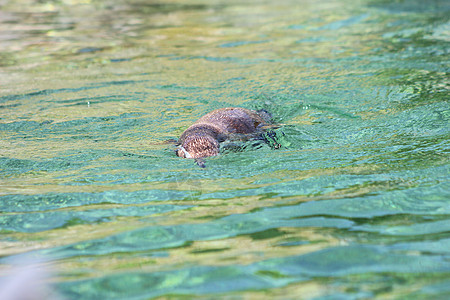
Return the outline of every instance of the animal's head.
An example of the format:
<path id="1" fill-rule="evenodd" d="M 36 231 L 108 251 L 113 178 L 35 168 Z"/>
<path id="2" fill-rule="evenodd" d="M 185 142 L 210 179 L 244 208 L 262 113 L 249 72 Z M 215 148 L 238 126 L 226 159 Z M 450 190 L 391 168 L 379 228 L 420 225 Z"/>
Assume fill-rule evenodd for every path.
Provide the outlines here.
<path id="1" fill-rule="evenodd" d="M 219 154 L 219 144 L 217 140 L 213 137 L 209 135 L 192 135 L 187 137 L 179 147 L 176 153 L 179 157 L 188 158 L 199 158 L 211 156 L 215 156 Z"/>

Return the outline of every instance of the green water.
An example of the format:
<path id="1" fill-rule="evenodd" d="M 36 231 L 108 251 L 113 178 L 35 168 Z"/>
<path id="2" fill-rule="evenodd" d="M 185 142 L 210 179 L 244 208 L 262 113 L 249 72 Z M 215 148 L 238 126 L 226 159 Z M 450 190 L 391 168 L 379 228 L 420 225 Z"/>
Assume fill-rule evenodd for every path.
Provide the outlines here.
<path id="1" fill-rule="evenodd" d="M 450 6 L 448 1 L 327 0 L 323 1 L 191 1 L 185 0 L 143 1 L 61 0 L 57 1 L 5 0 L 0 2 L 0 274 L 5 275 L 12 261 L 30 257 L 48 261 L 54 271 L 51 285 L 66 299 L 148 299 L 152 298 L 249 299 L 447 299 L 450 295 L 449 90 Z M 206 169 L 199 168 L 192 160 L 177 158 L 167 140 L 177 138 L 193 121 L 213 109 L 229 106 L 269 110 L 281 127 L 275 131 L 281 149 L 247 144 L 239 151 L 226 151 L 219 156 L 206 159 Z"/>

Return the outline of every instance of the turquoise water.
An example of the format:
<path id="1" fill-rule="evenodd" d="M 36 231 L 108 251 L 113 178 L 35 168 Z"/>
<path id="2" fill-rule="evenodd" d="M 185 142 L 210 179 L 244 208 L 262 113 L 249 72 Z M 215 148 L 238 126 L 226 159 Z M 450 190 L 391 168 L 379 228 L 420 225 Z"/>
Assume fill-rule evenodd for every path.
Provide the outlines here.
<path id="1" fill-rule="evenodd" d="M 151 298 L 304 299 L 446 299 L 450 294 L 449 97 L 450 2 L 444 1 L 327 0 L 323 1 L 88 1 L 57 1 L 5 0 L 0 3 L 0 275 L 7 274 L 12 261 L 27 259 L 45 260 L 52 270 L 51 286 L 65 299 L 147 299 Z M 246 143 L 239 151 L 226 151 L 219 156 L 206 159 L 206 169 L 199 168 L 194 161 L 177 157 L 167 140 L 177 138 L 193 121 L 213 109 L 229 106 L 269 110 L 281 127 L 275 130 L 280 149 Z"/>

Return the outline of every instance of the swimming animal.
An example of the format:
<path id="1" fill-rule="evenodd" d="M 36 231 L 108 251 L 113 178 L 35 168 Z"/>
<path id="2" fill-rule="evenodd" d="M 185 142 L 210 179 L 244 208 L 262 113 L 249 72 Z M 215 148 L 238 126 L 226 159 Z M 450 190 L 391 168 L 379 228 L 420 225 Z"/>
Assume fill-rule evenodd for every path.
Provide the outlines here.
<path id="1" fill-rule="evenodd" d="M 270 114 L 263 110 L 259 111 L 255 111 L 243 108 L 229 107 L 231 108 L 223 108 L 215 110 L 205 115 L 198 120 L 184 131 L 178 141 L 179 146 L 176 152 L 179 157 L 199 159 L 206 157 L 219 155 L 219 143 L 228 140 L 247 140 L 257 135 L 263 131 L 264 127 L 270 125 Z M 204 163 L 197 161 L 200 167 L 204 167 Z"/>

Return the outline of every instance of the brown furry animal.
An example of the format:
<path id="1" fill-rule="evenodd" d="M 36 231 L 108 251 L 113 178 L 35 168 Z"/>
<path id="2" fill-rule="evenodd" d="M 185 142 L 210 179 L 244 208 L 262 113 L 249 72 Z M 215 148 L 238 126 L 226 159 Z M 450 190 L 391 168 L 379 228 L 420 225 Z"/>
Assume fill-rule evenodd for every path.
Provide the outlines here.
<path id="1" fill-rule="evenodd" d="M 242 108 L 221 108 L 213 111 L 205 115 L 184 131 L 179 140 L 179 147 L 177 151 L 177 155 L 184 158 L 192 158 L 197 159 L 210 156 L 214 156 L 219 154 L 219 143 L 228 139 L 247 139 L 262 131 L 263 127 L 269 125 L 270 115 L 263 111 L 258 112 Z M 205 166 L 203 165 L 199 163 L 200 166 Z"/>

